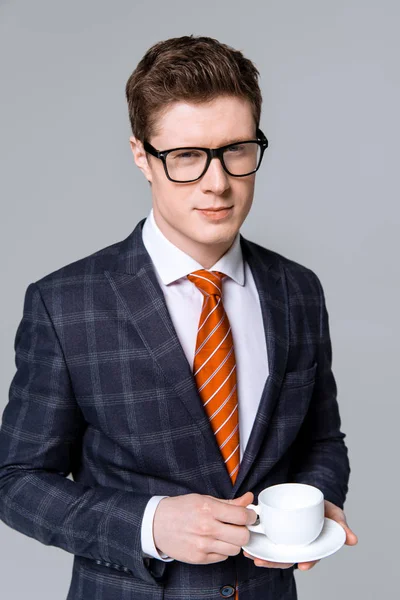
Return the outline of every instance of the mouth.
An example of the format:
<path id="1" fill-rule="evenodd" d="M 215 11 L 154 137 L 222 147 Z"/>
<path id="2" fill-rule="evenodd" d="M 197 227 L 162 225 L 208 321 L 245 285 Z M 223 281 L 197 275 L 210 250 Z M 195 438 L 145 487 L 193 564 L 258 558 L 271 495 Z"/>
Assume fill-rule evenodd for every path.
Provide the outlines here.
<path id="1" fill-rule="evenodd" d="M 203 212 L 220 211 L 224 210 L 228 210 L 231 208 L 233 208 L 233 206 L 224 207 L 226 206 L 222 207 L 208 207 L 201 209 L 196 209 Z"/>
<path id="2" fill-rule="evenodd" d="M 229 207 L 208 208 L 204 209 L 196 209 L 200 214 L 208 218 L 210 218 L 214 220 L 219 220 L 224 218 L 230 215 L 233 209 L 233 205 Z"/>

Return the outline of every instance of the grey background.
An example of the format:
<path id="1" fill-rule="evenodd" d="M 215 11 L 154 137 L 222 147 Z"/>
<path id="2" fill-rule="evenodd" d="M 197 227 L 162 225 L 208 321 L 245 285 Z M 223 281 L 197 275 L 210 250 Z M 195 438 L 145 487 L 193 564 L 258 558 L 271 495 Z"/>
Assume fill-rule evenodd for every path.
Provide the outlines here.
<path id="1" fill-rule="evenodd" d="M 128 141 L 130 132 L 124 93 L 125 82 L 148 47 L 159 40 L 192 33 L 212 36 L 241 50 L 259 67 L 264 100 L 261 126 L 271 143 L 258 175 L 253 207 L 241 230 L 243 235 L 315 270 L 324 286 L 330 319 L 334 370 L 339 392 L 338 399 L 352 467 L 350 489 L 345 508 L 349 523 L 360 538 L 357 547 L 343 547 L 338 553 L 319 562 L 310 572 L 295 573 L 300 597 L 307 600 L 368 599 L 395 597 L 395 565 L 398 561 L 398 417 L 398 378 L 399 236 L 398 185 L 399 163 L 399 5 L 398 1 L 307 1 L 131 2 L 130 1 L 0 1 L 0 118 L 1 210 L 0 411 L 6 405 L 10 382 L 15 370 L 13 346 L 16 329 L 22 315 L 23 295 L 29 283 L 68 263 L 126 237 L 151 206 L 149 185 L 134 164 Z M 0 523 L 0 566 L 1 596 L 8 599 L 57 600 L 67 597 L 73 556 L 58 548 L 45 546 Z"/>

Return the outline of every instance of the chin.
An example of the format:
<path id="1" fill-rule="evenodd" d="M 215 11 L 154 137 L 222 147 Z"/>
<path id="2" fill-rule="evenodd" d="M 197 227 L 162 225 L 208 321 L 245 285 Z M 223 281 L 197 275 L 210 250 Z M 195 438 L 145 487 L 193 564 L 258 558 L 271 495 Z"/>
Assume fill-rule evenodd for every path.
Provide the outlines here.
<path id="1" fill-rule="evenodd" d="M 236 230 L 225 228 L 223 231 L 221 227 L 221 230 L 212 232 L 208 235 L 204 232 L 197 241 L 204 244 L 210 245 L 226 243 L 230 241 L 234 238 L 236 234 Z"/>

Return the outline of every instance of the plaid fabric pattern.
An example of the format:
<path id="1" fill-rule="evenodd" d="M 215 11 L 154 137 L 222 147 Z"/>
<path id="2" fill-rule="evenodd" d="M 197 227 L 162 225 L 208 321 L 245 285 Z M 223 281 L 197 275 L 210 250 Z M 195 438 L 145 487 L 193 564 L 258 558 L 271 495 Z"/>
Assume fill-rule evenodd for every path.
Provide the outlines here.
<path id="1" fill-rule="evenodd" d="M 57 546 L 75 555 L 68 600 L 160 600 L 164 599 L 201 600 L 225 597 L 238 578 L 241 600 L 296 600 L 296 590 L 293 569 L 284 570 L 259 568 L 241 553 L 220 563 L 197 565 L 175 561 L 167 563 L 142 556 L 140 533 L 143 512 L 151 495 L 206 494 L 221 498 L 234 498 L 251 489 L 256 499 L 263 487 L 287 481 L 307 482 L 320 488 L 327 499 L 342 507 L 346 497 L 350 468 L 340 420 L 333 373 L 328 318 L 321 282 L 311 270 L 241 237 L 242 252 L 251 267 L 259 293 L 268 350 L 269 368 L 256 419 L 233 487 L 197 390 L 193 375 L 178 339 L 141 235 L 144 218 L 127 238 L 68 265 L 27 286 L 22 315 L 15 337 L 15 369 L 0 429 L 0 519 L 10 527 L 47 545 Z"/>

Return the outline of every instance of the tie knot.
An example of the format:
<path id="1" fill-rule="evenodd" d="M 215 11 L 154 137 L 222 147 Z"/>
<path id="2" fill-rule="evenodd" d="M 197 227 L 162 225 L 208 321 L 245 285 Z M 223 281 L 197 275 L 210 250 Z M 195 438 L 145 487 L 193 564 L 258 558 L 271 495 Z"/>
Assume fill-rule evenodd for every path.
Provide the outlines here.
<path id="1" fill-rule="evenodd" d="M 222 296 L 222 279 L 226 276 L 224 273 L 217 271 L 209 271 L 205 269 L 201 269 L 187 275 L 188 279 L 194 283 L 201 292 L 205 295 L 215 295 Z"/>

